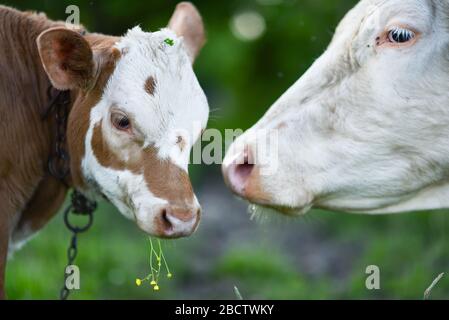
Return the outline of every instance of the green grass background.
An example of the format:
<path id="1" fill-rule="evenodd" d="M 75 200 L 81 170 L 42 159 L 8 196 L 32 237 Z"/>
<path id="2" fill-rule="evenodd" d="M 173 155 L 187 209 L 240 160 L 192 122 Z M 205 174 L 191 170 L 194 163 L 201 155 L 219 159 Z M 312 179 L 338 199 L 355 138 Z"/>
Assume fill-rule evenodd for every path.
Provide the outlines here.
<path id="1" fill-rule="evenodd" d="M 235 299 L 232 287 L 236 284 L 245 298 L 278 299 L 421 299 L 425 289 L 440 272 L 447 271 L 449 252 L 447 229 L 449 225 L 448 212 L 418 213 L 385 217 L 366 217 L 315 211 L 311 213 L 314 218 L 309 221 L 303 219 L 289 222 L 299 227 L 305 226 L 319 229 L 329 241 L 336 243 L 348 243 L 362 246 L 363 250 L 342 277 L 334 273 L 311 277 L 303 274 L 289 257 L 289 251 L 306 244 L 299 243 L 292 246 L 279 246 L 276 242 L 262 243 L 247 242 L 233 244 L 223 253 L 201 268 L 197 267 L 205 253 L 198 252 L 197 247 L 208 239 L 199 236 L 174 242 L 163 242 L 164 250 L 175 278 L 171 280 L 161 279 L 159 292 L 154 292 L 147 282 L 138 288 L 134 282 L 148 273 L 147 247 L 144 235 L 139 232 L 133 223 L 122 218 L 111 205 L 102 203 L 96 214 L 94 227 L 87 233 L 80 236 L 78 264 L 81 271 L 81 290 L 72 293 L 72 299 L 177 299 L 214 298 Z M 52 223 L 13 257 L 8 266 L 7 291 L 11 299 L 56 299 L 62 284 L 69 234 L 63 227 L 62 216 L 57 216 Z M 373 263 L 381 268 L 381 290 L 371 292 L 365 288 L 365 267 Z M 449 281 L 444 278 L 432 292 L 432 298 L 444 299 L 448 297 Z M 219 289 L 212 293 L 202 294 L 202 287 L 215 287 Z M 214 255 L 214 248 L 210 247 L 210 255 Z M 195 284 L 196 280 L 201 283 L 200 288 Z"/>

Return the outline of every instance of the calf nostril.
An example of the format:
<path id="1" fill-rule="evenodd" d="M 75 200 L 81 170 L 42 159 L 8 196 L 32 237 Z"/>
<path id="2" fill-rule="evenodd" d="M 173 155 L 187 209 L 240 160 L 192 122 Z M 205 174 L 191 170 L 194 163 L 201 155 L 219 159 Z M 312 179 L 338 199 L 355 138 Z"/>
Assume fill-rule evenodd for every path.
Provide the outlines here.
<path id="1" fill-rule="evenodd" d="M 172 223 L 171 223 L 169 218 L 168 217 L 168 213 L 166 208 L 165 208 L 161 210 L 161 218 L 163 226 L 165 230 L 169 230 L 172 229 Z"/>
<path id="2" fill-rule="evenodd" d="M 246 162 L 242 164 L 237 164 L 235 167 L 235 174 L 239 184 L 246 184 L 246 182 L 251 174 L 254 168 L 254 164 L 253 164 Z"/>
<path id="3" fill-rule="evenodd" d="M 193 232 L 196 228 L 200 220 L 201 208 L 193 208 L 172 206 L 168 206 L 161 209 L 159 213 L 158 221 L 161 234 L 167 237 L 176 237 L 184 234 L 187 235 Z"/>

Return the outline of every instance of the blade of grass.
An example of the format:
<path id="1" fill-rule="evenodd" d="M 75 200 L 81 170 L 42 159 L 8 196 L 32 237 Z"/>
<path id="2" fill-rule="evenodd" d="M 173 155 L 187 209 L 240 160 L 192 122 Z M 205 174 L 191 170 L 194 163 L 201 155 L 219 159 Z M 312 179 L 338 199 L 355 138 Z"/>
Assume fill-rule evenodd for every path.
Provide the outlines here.
<path id="1" fill-rule="evenodd" d="M 243 300 L 243 298 L 237 286 L 234 286 L 234 293 L 236 296 L 237 300 Z"/>
<path id="2" fill-rule="evenodd" d="M 434 279 L 434 280 L 429 287 L 425 290 L 424 295 L 424 300 L 428 300 L 430 297 L 431 292 L 433 289 L 443 277 L 444 275 L 444 273 L 440 273 L 437 278 Z"/>

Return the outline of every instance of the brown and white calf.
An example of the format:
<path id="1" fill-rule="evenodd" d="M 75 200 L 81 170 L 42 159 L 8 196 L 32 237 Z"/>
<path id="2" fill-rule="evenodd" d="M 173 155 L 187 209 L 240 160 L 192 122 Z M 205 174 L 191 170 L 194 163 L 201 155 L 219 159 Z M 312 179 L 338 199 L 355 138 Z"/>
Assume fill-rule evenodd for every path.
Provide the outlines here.
<path id="1" fill-rule="evenodd" d="M 4 296 L 4 275 L 7 256 L 17 245 L 45 225 L 61 206 L 69 186 L 78 189 L 88 197 L 105 196 L 127 217 L 134 220 L 143 231 L 154 236 L 172 238 L 190 235 L 197 227 L 200 217 L 200 207 L 194 193 L 187 173 L 188 159 L 193 142 L 198 138 L 208 119 L 208 103 L 192 69 L 192 64 L 204 42 L 204 32 L 202 20 L 196 9 L 190 3 L 180 3 L 166 29 L 151 33 L 144 32 L 138 27 L 131 29 L 122 38 L 68 29 L 63 23 L 51 21 L 41 14 L 20 12 L 0 5 L 0 266 L 0 297 Z M 55 133 L 55 117 L 41 118 L 49 102 L 46 89 L 51 85 L 60 90 L 70 90 L 71 104 L 67 127 L 67 147 L 70 157 L 70 174 L 63 183 L 50 175 L 47 169 L 47 161 L 54 147 Z"/>
<path id="2" fill-rule="evenodd" d="M 239 195 L 263 206 L 273 207 L 292 215 L 304 213 L 313 206 L 342 211 L 374 214 L 445 208 L 449 206 L 449 0 L 362 0 L 341 22 L 328 49 L 294 85 L 276 102 L 259 122 L 236 141 L 242 148 L 231 148 L 224 161 L 223 172 L 228 185 Z M 276 132 L 278 139 L 277 152 L 272 153 L 268 163 L 259 153 L 264 140 L 256 137 L 269 131 Z M 262 168 L 277 161 L 277 169 L 271 174 L 261 174 Z"/>

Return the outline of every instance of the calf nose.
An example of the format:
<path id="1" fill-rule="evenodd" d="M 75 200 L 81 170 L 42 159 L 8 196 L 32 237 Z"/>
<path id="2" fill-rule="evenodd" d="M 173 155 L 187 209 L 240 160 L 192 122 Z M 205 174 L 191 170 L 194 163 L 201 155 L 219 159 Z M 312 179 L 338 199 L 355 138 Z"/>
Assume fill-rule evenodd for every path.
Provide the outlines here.
<path id="1" fill-rule="evenodd" d="M 223 174 L 226 184 L 230 187 L 232 191 L 241 196 L 245 196 L 245 190 L 248 184 L 249 179 L 254 169 L 254 163 L 252 155 L 247 146 L 243 152 L 232 157 L 231 162 L 224 162 L 222 168 Z"/>
<path id="2" fill-rule="evenodd" d="M 191 235 L 196 229 L 199 223 L 200 218 L 201 214 L 201 208 L 198 206 L 188 207 L 184 207 L 174 206 L 168 205 L 160 210 L 160 212 L 158 216 L 161 236 L 168 238 L 174 238 L 185 237 Z"/>

